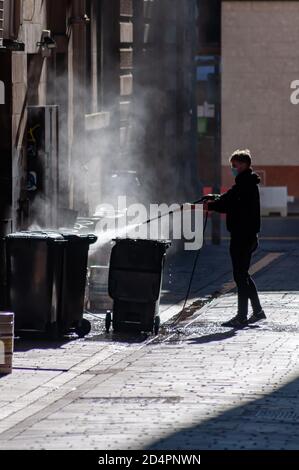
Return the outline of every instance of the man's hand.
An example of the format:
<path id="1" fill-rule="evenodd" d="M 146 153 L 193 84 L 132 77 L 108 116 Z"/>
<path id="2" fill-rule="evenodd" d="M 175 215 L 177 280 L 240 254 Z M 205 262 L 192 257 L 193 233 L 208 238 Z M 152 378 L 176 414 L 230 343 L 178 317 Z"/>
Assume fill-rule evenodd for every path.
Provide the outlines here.
<path id="1" fill-rule="evenodd" d="M 218 194 L 209 194 L 204 196 L 203 195 L 203 200 L 206 201 L 215 201 L 219 199 L 220 197 L 220 195 Z"/>

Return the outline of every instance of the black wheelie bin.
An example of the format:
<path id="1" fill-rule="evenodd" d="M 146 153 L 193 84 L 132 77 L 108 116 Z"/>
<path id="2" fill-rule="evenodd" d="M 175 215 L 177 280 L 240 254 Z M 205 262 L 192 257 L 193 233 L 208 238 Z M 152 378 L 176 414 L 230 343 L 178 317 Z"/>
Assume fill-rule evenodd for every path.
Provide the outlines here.
<path id="1" fill-rule="evenodd" d="M 80 234 L 69 231 L 62 231 L 61 234 L 66 242 L 64 249 L 64 253 L 62 289 L 61 307 L 60 324 L 60 328 L 63 333 L 67 333 L 73 329 L 77 333 L 79 337 L 83 337 L 90 332 L 91 326 L 89 321 L 83 318 L 85 293 L 88 263 L 88 254 L 90 245 L 96 243 L 97 237 L 92 234 Z"/>
<path id="2" fill-rule="evenodd" d="M 20 232 L 7 235 L 5 239 L 6 253 L 7 287 L 7 301 L 9 310 L 15 313 L 15 332 L 20 333 L 26 331 L 37 331 L 44 332 L 52 338 L 56 337 L 59 330 L 60 302 L 62 290 L 61 282 L 62 278 L 64 247 L 66 242 L 61 234 L 52 232 Z"/>
<path id="3" fill-rule="evenodd" d="M 116 243 L 112 250 L 110 263 L 109 276 L 109 295 L 114 300 L 113 309 L 113 319 L 109 311 L 106 316 L 106 330 L 108 333 L 112 322 L 114 331 L 131 330 L 146 332 L 152 332 L 158 335 L 160 323 L 159 310 L 164 265 L 167 250 L 171 244 L 169 240 L 116 239 Z"/>
<path id="4" fill-rule="evenodd" d="M 55 339 L 74 330 L 82 338 L 89 333 L 91 328 L 90 322 L 83 317 L 84 309 L 84 300 L 87 272 L 89 246 L 97 241 L 97 237 L 93 235 L 82 235 L 71 232 L 56 233 L 52 231 L 46 232 L 22 232 L 9 235 L 6 238 L 7 276 L 7 290 L 8 308 L 15 313 L 16 332 L 22 333 L 27 330 L 45 332 L 50 338 Z"/>

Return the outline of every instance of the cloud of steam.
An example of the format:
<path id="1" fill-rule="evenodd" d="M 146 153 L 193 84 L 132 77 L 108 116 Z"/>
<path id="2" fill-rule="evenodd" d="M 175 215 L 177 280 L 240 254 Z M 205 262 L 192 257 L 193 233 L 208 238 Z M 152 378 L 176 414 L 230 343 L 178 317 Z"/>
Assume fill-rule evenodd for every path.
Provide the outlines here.
<path id="1" fill-rule="evenodd" d="M 161 3 L 153 1 L 152 6 L 152 25 L 146 40 L 142 57 L 136 58 L 134 66 L 134 89 L 133 96 L 119 98 L 115 95 L 102 111 L 110 113 L 110 123 L 109 127 L 93 131 L 85 131 L 85 114 L 92 113 L 91 93 L 88 87 L 76 80 L 73 92 L 68 91 L 68 74 L 64 72 L 59 73 L 50 85 L 48 91 L 48 104 L 56 104 L 60 106 L 59 117 L 60 139 L 59 172 L 59 193 L 57 210 L 70 209 L 77 211 L 80 217 L 97 217 L 97 207 L 104 202 L 114 205 L 115 211 L 117 197 L 126 195 L 130 204 L 136 202 L 147 206 L 151 203 L 181 203 L 186 195 L 184 190 L 192 185 L 185 180 L 187 173 L 185 168 L 192 155 L 183 153 L 189 147 L 187 142 L 178 142 L 175 137 L 177 124 L 176 104 L 179 100 L 186 109 L 191 109 L 190 98 L 183 89 L 181 97 L 176 79 L 179 68 L 186 62 L 186 52 L 191 55 L 191 51 L 180 51 L 171 41 L 173 24 L 168 24 L 169 30 L 161 40 L 169 42 L 167 61 L 160 53 L 160 42 L 150 47 L 160 27 Z M 43 195 L 37 194 L 32 205 L 33 220 L 31 228 L 40 226 L 40 215 L 53 210 L 53 201 L 45 199 Z M 101 242 L 93 247 L 93 251 L 118 233 L 111 231 L 104 236 L 99 216 L 98 226 L 95 231 Z M 120 121 L 120 101 L 130 101 L 130 110 L 126 121 Z M 69 97 L 72 102 L 72 92 L 75 98 L 74 114 L 69 113 Z M 73 226 L 58 218 L 57 226 L 48 228 L 58 228 L 62 226 Z M 160 228 L 154 233 L 152 228 L 152 237 L 160 235 Z M 181 161 L 178 163 L 178 146 Z M 168 2 L 170 10 L 174 2 Z M 180 21 L 184 21 L 184 14 Z M 144 27 L 148 31 L 146 23 Z"/>

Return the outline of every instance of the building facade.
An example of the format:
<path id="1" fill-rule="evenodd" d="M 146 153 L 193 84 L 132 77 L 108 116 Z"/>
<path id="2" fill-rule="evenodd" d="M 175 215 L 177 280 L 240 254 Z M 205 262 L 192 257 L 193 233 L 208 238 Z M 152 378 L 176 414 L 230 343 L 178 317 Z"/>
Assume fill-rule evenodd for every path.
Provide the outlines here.
<path id="1" fill-rule="evenodd" d="M 0 154 L 1 201 L 0 206 L 1 234 L 34 226 L 59 226 L 74 215 L 91 216 L 102 199 L 106 180 L 116 170 L 138 172 L 147 201 L 163 198 L 173 201 L 197 192 L 196 147 L 196 118 L 194 94 L 195 74 L 194 53 L 196 29 L 196 1 L 140 0 L 63 0 L 58 2 L 37 0 L 0 0 Z"/>
<path id="2" fill-rule="evenodd" d="M 137 16 L 135 26 L 135 68 L 134 84 L 136 92 L 134 96 L 135 130 L 134 141 L 137 148 L 135 153 L 139 154 L 141 166 L 145 163 L 147 170 L 145 175 L 147 190 L 151 196 L 151 200 L 169 202 L 198 195 L 199 187 L 196 164 L 196 113 L 195 90 L 195 62 L 197 35 L 196 29 L 197 9 L 196 1 L 183 2 L 178 0 L 151 1 L 135 2 Z"/>
<path id="3" fill-rule="evenodd" d="M 263 183 L 267 186 L 287 186 L 289 195 L 299 198 L 299 188 L 298 184 L 299 174 L 299 138 L 298 127 L 299 107 L 291 103 L 291 83 L 299 78 L 299 51 L 298 47 L 299 27 L 299 1 L 222 1 L 222 59 L 223 63 L 222 84 L 222 171 L 223 183 L 226 187 L 232 181 L 228 166 L 229 155 L 237 148 L 251 148 L 254 160 L 254 168 L 260 173 Z"/>
<path id="4" fill-rule="evenodd" d="M 221 183 L 221 173 L 220 169 L 221 165 L 221 2 L 218 0 L 198 0 L 198 43 L 196 63 L 197 69 L 196 78 L 197 100 L 197 120 L 199 177 L 204 187 L 209 188 L 209 192 L 219 192 Z"/>

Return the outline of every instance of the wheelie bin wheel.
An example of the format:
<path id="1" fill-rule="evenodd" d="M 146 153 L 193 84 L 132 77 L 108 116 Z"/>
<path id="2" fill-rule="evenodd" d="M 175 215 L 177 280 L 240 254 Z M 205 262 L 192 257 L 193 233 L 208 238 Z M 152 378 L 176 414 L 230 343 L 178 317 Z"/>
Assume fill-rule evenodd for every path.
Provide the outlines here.
<path id="1" fill-rule="evenodd" d="M 77 326 L 75 331 L 79 337 L 79 338 L 83 338 L 90 333 L 91 329 L 91 325 L 89 321 L 85 319 L 82 319 L 82 322 Z"/>
<path id="2" fill-rule="evenodd" d="M 157 336 L 159 332 L 160 326 L 160 316 L 156 316 L 155 318 L 154 325 L 154 334 Z"/>
<path id="3" fill-rule="evenodd" d="M 112 321 L 111 312 L 107 312 L 106 314 L 105 323 L 106 332 L 109 333 Z"/>

